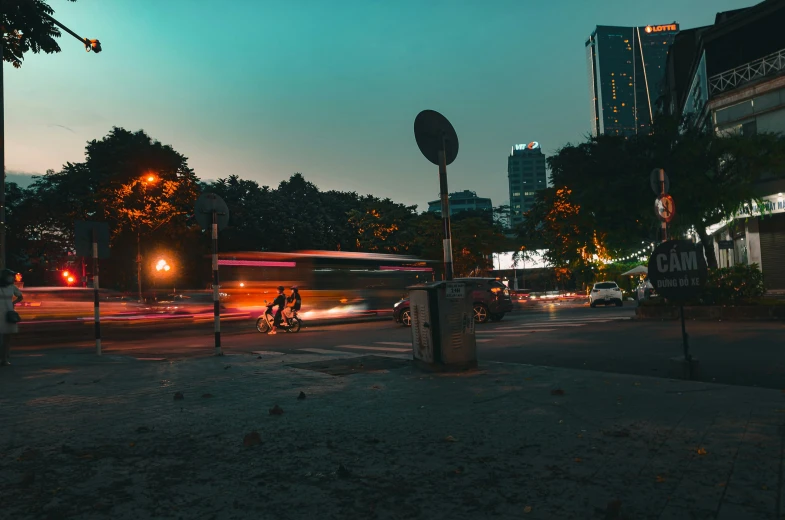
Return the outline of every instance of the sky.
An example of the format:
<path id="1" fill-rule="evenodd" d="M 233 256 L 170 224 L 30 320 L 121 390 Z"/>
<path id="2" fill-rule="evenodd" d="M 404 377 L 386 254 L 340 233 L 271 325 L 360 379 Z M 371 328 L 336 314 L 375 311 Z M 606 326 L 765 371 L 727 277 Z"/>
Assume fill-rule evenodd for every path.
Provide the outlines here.
<path id="1" fill-rule="evenodd" d="M 82 36 L 100 39 L 104 51 L 96 56 L 67 34 L 60 38 L 61 54 L 27 54 L 21 70 L 5 64 L 6 169 L 13 174 L 41 174 L 69 162 L 83 161 L 86 141 L 103 138 L 114 126 L 144 131 L 185 155 L 200 179 L 219 179 L 234 174 L 274 187 L 297 171 L 323 190 L 334 189 L 378 196 L 427 209 L 427 202 L 438 198 L 438 171 L 418 151 L 413 134 L 414 117 L 423 109 L 438 110 L 450 120 L 459 136 L 460 152 L 448 171 L 449 191 L 473 190 L 497 205 L 508 203 L 507 157 L 513 144 L 538 141 L 548 156 L 566 144 L 582 142 L 590 131 L 590 106 L 584 43 L 596 25 L 635 26 L 679 22 L 684 29 L 713 23 L 716 12 L 754 5 L 754 0 L 659 0 L 655 1 L 601 0 L 280 0 L 49 0 L 58 20 Z"/>

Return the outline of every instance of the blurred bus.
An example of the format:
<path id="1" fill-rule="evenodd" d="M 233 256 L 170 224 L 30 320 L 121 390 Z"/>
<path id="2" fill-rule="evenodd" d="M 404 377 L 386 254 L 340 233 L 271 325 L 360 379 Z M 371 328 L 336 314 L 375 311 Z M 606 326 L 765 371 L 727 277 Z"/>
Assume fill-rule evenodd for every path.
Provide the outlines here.
<path id="1" fill-rule="evenodd" d="M 94 313 L 94 292 L 92 288 L 72 287 L 25 287 L 21 289 L 23 300 L 16 308 L 23 320 L 70 319 L 93 317 Z M 104 289 L 99 289 L 101 315 L 119 315 L 139 312 L 140 307 L 136 299 L 125 296 L 120 293 Z"/>
<path id="2" fill-rule="evenodd" d="M 221 291 L 227 294 L 226 306 L 236 308 L 264 308 L 264 300 L 272 301 L 276 296 L 276 286 L 283 285 L 288 295 L 290 286 L 298 286 L 303 299 L 303 318 L 363 313 L 389 313 L 396 302 L 407 293 L 406 287 L 416 284 L 433 281 L 436 275 L 434 268 L 440 263 L 402 255 L 325 251 L 300 251 L 291 253 L 253 252 L 240 252 L 219 254 L 219 263 Z"/>

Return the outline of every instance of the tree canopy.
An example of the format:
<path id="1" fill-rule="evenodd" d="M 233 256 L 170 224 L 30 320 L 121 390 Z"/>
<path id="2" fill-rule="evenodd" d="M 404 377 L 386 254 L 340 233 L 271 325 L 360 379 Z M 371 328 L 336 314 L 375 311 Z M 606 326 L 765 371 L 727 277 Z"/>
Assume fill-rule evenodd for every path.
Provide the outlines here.
<path id="1" fill-rule="evenodd" d="M 56 41 L 61 35 L 60 29 L 46 15 L 51 15 L 55 12 L 46 0 L 2 0 L 2 10 L 0 10 L 0 26 L 2 26 L 3 44 L 3 61 L 10 63 L 16 68 L 21 67 L 24 59 L 24 54 L 28 52 L 59 53 L 61 49 Z M 67 0 L 73 2 L 77 0 Z"/>

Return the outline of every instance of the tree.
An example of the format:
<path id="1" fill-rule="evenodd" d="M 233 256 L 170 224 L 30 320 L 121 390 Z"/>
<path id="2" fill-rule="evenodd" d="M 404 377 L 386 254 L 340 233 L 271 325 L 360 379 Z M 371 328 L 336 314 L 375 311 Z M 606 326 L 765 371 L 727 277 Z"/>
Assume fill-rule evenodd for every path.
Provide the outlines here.
<path id="1" fill-rule="evenodd" d="M 357 238 L 357 250 L 361 251 L 394 254 L 403 254 L 408 252 L 411 246 L 411 235 L 409 231 L 409 227 L 416 214 L 416 206 L 407 206 L 396 203 L 389 199 L 381 199 L 368 195 L 360 199 L 361 208 L 352 210 L 348 213 L 349 221 L 353 227 Z"/>
<path id="2" fill-rule="evenodd" d="M 102 274 L 118 288 L 131 288 L 134 284 L 136 269 L 136 240 L 141 238 L 143 256 L 174 243 L 188 244 L 195 252 L 203 249 L 209 238 L 201 239 L 202 245 L 190 242 L 199 239 L 199 235 L 189 231 L 188 217 L 193 211 L 193 205 L 199 193 L 198 180 L 187 164 L 187 159 L 172 148 L 150 138 L 144 131 L 131 132 L 115 127 L 105 138 L 87 143 L 85 163 L 67 163 L 60 172 L 49 171 L 30 187 L 30 196 L 36 199 L 39 214 L 27 221 L 25 233 L 30 236 L 59 236 L 71 250 L 75 220 L 107 221 L 111 231 L 112 261 L 105 264 Z M 189 254 L 177 259 L 180 266 L 197 260 L 198 255 Z"/>
<path id="3" fill-rule="evenodd" d="M 3 36 L 3 61 L 11 63 L 15 68 L 21 67 L 24 59 L 24 54 L 30 51 L 34 53 L 44 52 L 48 54 L 61 52 L 57 39 L 62 35 L 59 29 L 46 14 L 51 16 L 54 12 L 47 1 L 41 0 L 3 0 L 0 22 Z M 73 2 L 77 0 L 67 0 Z"/>

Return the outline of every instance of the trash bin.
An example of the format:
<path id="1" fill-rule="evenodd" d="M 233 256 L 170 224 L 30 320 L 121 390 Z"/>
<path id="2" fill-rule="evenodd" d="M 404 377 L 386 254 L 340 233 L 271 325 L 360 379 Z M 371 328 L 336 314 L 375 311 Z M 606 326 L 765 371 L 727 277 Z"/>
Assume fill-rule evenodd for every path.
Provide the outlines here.
<path id="1" fill-rule="evenodd" d="M 450 282 L 441 281 L 409 287 L 413 356 L 414 364 L 422 369 L 439 371 L 472 369 L 477 367 L 477 362 L 472 290 L 465 282 Z"/>

